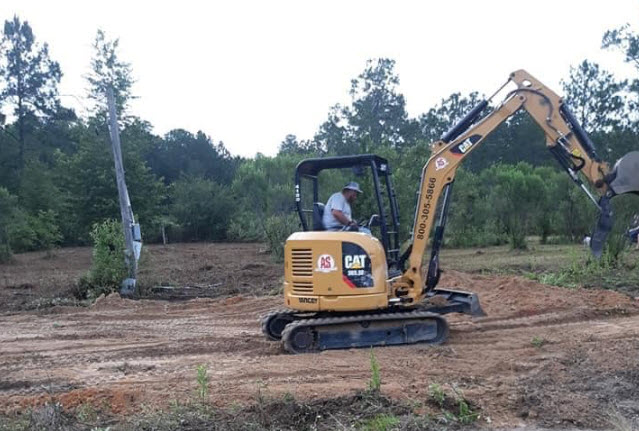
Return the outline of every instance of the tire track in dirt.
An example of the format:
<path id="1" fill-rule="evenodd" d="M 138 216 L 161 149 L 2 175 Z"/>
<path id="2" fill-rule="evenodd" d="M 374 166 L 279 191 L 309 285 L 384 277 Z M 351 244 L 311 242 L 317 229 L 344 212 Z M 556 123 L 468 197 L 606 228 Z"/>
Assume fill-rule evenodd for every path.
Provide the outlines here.
<path id="1" fill-rule="evenodd" d="M 113 295 L 99 301 L 89 309 L 62 307 L 45 312 L 0 317 L 0 410 L 10 411 L 45 402 L 53 396 L 70 409 L 82 403 L 108 404 L 113 412 L 131 412 L 147 405 L 165 406 L 172 400 L 185 400 L 193 396 L 196 387 L 195 368 L 205 363 L 211 377 L 211 401 L 218 405 L 229 405 L 240 400 L 248 402 L 260 392 L 278 394 L 289 392 L 300 398 L 331 397 L 366 388 L 369 375 L 369 349 L 330 351 L 309 355 L 285 355 L 278 343 L 266 341 L 260 333 L 259 316 L 281 306 L 281 298 L 266 297 L 256 298 L 199 299 L 177 303 L 147 300 L 129 301 Z M 609 357 L 639 357 L 639 308 L 633 299 L 612 291 L 561 289 L 511 277 L 489 277 L 447 272 L 441 281 L 443 286 L 471 290 L 478 293 L 488 317 L 473 319 L 463 316 L 450 316 L 451 330 L 449 343 L 435 347 L 416 345 L 374 349 L 382 370 L 383 390 L 392 397 L 420 399 L 426 397 L 430 383 L 453 384 L 493 419 L 493 425 L 515 426 L 522 423 L 522 382 L 529 378 L 543 380 L 540 374 L 572 369 L 572 360 L 583 350 L 592 363 L 592 373 L 600 368 L 624 370 L 633 363 Z M 533 338 L 543 340 L 542 346 L 534 347 Z"/>

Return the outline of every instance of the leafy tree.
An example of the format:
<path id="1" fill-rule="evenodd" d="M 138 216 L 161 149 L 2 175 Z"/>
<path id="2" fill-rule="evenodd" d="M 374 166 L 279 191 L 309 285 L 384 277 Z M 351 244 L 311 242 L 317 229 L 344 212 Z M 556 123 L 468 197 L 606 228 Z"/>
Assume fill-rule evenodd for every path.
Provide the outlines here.
<path id="1" fill-rule="evenodd" d="M 510 165 L 497 165 L 482 172 L 480 177 L 482 186 L 490 189 L 489 201 L 498 221 L 503 227 L 505 232 L 510 238 L 512 247 L 518 249 L 526 248 L 526 235 L 535 230 L 533 223 L 546 193 L 544 180 L 533 172 L 531 166 L 523 163 L 514 166 Z"/>
<path id="2" fill-rule="evenodd" d="M 126 118 L 126 114 L 130 100 L 133 98 L 132 91 L 132 86 L 134 81 L 130 64 L 119 59 L 119 39 L 108 39 L 104 30 L 98 30 L 93 46 L 94 50 L 94 55 L 90 63 L 91 71 L 86 77 L 90 86 L 88 96 L 96 102 L 96 113 L 100 116 L 105 116 L 107 111 L 106 92 L 109 87 L 113 87 L 116 109 L 120 119 Z"/>
<path id="3" fill-rule="evenodd" d="M 419 121 L 424 138 L 429 142 L 434 142 L 439 140 L 450 128 L 456 124 L 475 106 L 483 99 L 477 92 L 473 92 L 464 97 L 461 93 L 453 93 L 447 98 L 442 100 L 439 105 L 435 106 L 419 117 Z"/>
<path id="4" fill-rule="evenodd" d="M 359 152 L 359 147 L 348 124 L 347 116 L 348 112 L 347 108 L 337 104 L 330 108 L 327 120 L 321 125 L 313 140 L 317 148 L 324 153 L 329 153 L 338 155 L 355 154 Z"/>
<path id="5" fill-rule="evenodd" d="M 501 237 L 496 231 L 493 222 L 495 215 L 489 203 L 487 189 L 483 187 L 476 187 L 480 182 L 479 175 L 461 168 L 457 173 L 452 190 L 448 224 L 446 228 L 446 236 L 452 245 L 464 247 L 471 246 L 498 245 L 501 241 Z"/>
<path id="6" fill-rule="evenodd" d="M 594 206 L 580 188 L 575 186 L 574 182 L 563 172 L 558 172 L 554 175 L 546 179 L 548 188 L 548 193 L 546 198 L 555 209 L 555 218 L 557 226 L 557 233 L 572 242 L 579 242 L 586 234 L 590 233 L 595 219 L 596 211 Z"/>
<path id="7" fill-rule="evenodd" d="M 11 241 L 10 234 L 16 217 L 17 205 L 17 198 L 9 193 L 7 189 L 0 187 L 0 263 L 10 260 L 12 255 Z"/>
<path id="8" fill-rule="evenodd" d="M 546 166 L 556 164 L 556 162 L 547 149 L 544 132 L 526 112 L 520 111 L 498 127 L 486 140 L 479 149 L 470 154 L 465 167 L 477 172 L 489 167 L 494 163 L 515 164 L 524 161 L 535 166 Z"/>
<path id="9" fill-rule="evenodd" d="M 113 155 L 105 133 L 96 135 L 93 128 L 78 127 L 75 132 L 78 143 L 78 151 L 71 155 L 59 154 L 57 173 L 60 183 L 64 184 L 68 214 L 68 223 L 63 230 L 65 238 L 72 238 L 76 241 L 86 242 L 91 228 L 94 224 L 107 219 L 119 219 L 120 215 L 116 180 L 113 165 Z M 159 220 L 161 214 L 160 206 L 165 196 L 165 189 L 161 182 L 152 173 L 133 146 L 122 145 L 123 162 L 126 173 L 126 179 L 133 209 L 136 216 L 145 231 L 157 231 L 151 227 Z"/>
<path id="10" fill-rule="evenodd" d="M 221 184 L 231 184 L 239 161 L 238 157 L 232 157 L 222 142 L 215 144 L 211 138 L 199 130 L 195 135 L 183 129 L 175 129 L 166 134 L 163 139 L 153 139 L 153 147 L 148 150 L 146 157 L 150 167 L 156 175 L 163 178 L 166 184 L 174 183 L 182 176 L 199 177 L 215 181 Z"/>
<path id="11" fill-rule="evenodd" d="M 352 100 L 352 107 L 348 112 L 347 116 L 349 124 L 353 129 L 353 134 L 359 142 L 361 152 L 367 152 L 374 148 L 378 148 L 384 143 L 388 143 L 392 146 L 397 148 L 415 143 L 407 142 L 403 134 L 408 118 L 405 108 L 405 100 L 403 95 L 398 92 L 399 78 L 394 69 L 395 61 L 386 57 L 373 60 L 368 60 L 364 71 L 355 79 L 351 81 L 350 93 Z"/>
<path id="12" fill-rule="evenodd" d="M 279 148 L 278 155 L 284 154 L 297 155 L 304 155 L 309 156 L 313 154 L 313 153 L 317 154 L 319 152 L 317 146 L 315 142 L 306 140 L 298 141 L 296 135 L 288 134 L 285 138 L 280 144 Z"/>
<path id="13" fill-rule="evenodd" d="M 602 38 L 602 48 L 607 49 L 615 49 L 621 52 L 624 56 L 624 60 L 634 66 L 637 71 L 639 71 L 639 34 L 632 30 L 629 24 L 625 24 L 619 28 L 607 31 Z M 628 108 L 626 114 L 633 124 L 631 124 L 636 131 L 639 123 L 639 116 L 636 114 L 639 109 L 639 79 L 633 79 L 628 88 L 631 96 L 628 101 Z"/>
<path id="14" fill-rule="evenodd" d="M 230 219 L 234 209 L 234 202 L 227 188 L 211 181 L 200 178 L 184 178 L 171 185 L 171 202 L 170 213 L 183 229 L 183 238 L 190 240 L 220 240 L 225 239 Z"/>
<path id="15" fill-rule="evenodd" d="M 64 205 L 64 196 L 57 183 L 54 170 L 49 168 L 43 163 L 37 160 L 33 160 L 28 162 L 21 177 L 18 192 L 20 206 L 32 213 L 36 213 L 42 211 L 52 210 L 56 212 L 60 212 Z"/>
<path id="16" fill-rule="evenodd" d="M 634 65 L 639 71 L 639 35 L 630 29 L 630 24 L 626 24 L 616 29 L 606 31 L 602 39 L 602 48 L 606 49 L 615 48 L 621 51 L 625 57 L 625 61 Z"/>
<path id="17" fill-rule="evenodd" d="M 627 81 L 617 81 L 611 73 L 601 69 L 598 64 L 584 60 L 579 66 L 570 68 L 570 74 L 567 81 L 562 81 L 563 89 L 567 101 L 581 125 L 587 132 L 602 131 L 610 131 L 613 127 L 617 127 L 622 123 L 624 100 L 621 93 L 627 85 Z"/>
<path id="18" fill-rule="evenodd" d="M 19 17 L 15 16 L 12 20 L 5 21 L 0 48 L 0 79 L 4 87 L 0 93 L 0 105 L 11 104 L 14 108 L 14 113 L 17 118 L 17 130 L 19 146 L 17 167 L 20 171 L 25 163 L 26 139 L 29 125 L 35 124 L 37 116 L 47 116 L 54 112 L 58 104 L 58 93 L 57 86 L 62 75 L 58 63 L 50 59 L 47 44 L 39 45 L 28 22 L 22 22 Z"/>

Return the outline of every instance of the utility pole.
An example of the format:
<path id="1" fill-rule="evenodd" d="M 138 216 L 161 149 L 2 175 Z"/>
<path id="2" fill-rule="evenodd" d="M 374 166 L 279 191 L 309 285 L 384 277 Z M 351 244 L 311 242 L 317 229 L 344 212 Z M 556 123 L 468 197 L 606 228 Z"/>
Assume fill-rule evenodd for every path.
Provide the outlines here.
<path id="1" fill-rule="evenodd" d="M 107 90 L 107 97 L 109 116 L 110 134 L 114 159 L 121 215 L 125 241 L 125 259 L 128 269 L 128 278 L 122 282 L 120 293 L 123 295 L 132 295 L 136 293 L 137 262 L 140 254 L 142 242 L 139 224 L 135 223 L 128 192 L 125 181 L 125 174 L 123 166 L 121 150 L 119 130 L 113 88 L 109 87 Z"/>

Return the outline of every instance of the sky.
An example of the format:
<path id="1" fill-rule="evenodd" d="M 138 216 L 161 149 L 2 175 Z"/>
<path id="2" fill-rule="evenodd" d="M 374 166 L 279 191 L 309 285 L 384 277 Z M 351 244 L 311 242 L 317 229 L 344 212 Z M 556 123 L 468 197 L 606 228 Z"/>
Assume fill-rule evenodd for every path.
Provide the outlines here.
<path id="1" fill-rule="evenodd" d="M 452 93 L 478 91 L 487 95 L 503 83 L 512 71 L 523 68 L 561 95 L 560 79 L 568 77 L 569 68 L 588 58 L 621 78 L 633 76 L 634 70 L 624 62 L 621 53 L 600 49 L 603 32 L 629 22 L 634 24 L 639 16 L 639 0 L 578 1 L 574 0 L 507 0 L 387 1 L 365 0 L 279 1 L 133 1 L 1 0 L 0 19 L 9 19 L 15 14 L 30 23 L 39 42 L 48 42 L 52 59 L 58 61 L 64 74 L 60 86 L 63 104 L 86 113 L 86 79 L 97 28 L 103 29 L 109 38 L 120 38 L 120 59 L 131 63 L 136 82 L 132 92 L 138 97 L 132 104 L 130 113 L 150 122 L 158 135 L 179 127 L 195 133 L 199 129 L 217 141 L 222 140 L 232 154 L 251 157 L 258 153 L 274 155 L 286 134 L 295 134 L 300 139 L 311 139 L 335 103 L 348 103 L 350 81 L 363 71 L 368 58 L 393 57 L 409 115 L 418 116 Z"/>

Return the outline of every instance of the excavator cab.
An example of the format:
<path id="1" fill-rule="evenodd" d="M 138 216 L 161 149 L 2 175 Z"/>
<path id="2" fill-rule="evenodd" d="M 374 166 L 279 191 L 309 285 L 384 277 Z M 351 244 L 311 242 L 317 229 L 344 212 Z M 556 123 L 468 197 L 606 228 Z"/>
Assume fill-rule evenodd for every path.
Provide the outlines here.
<path id="1" fill-rule="evenodd" d="M 363 218 L 359 225 L 370 229 L 383 246 L 386 258 L 386 264 L 391 271 L 396 269 L 399 256 L 399 212 L 395 192 L 393 187 L 391 169 L 387 160 L 379 156 L 371 154 L 305 159 L 298 164 L 295 173 L 295 196 L 296 210 L 299 216 L 301 225 L 303 231 L 326 231 L 322 221 L 324 209 L 324 203 L 321 197 L 334 192 L 338 190 L 320 190 L 320 176 L 331 176 L 331 171 L 349 169 L 352 173 L 352 177 L 368 177 L 372 183 L 373 209 L 373 214 L 358 214 L 358 219 Z M 371 186 L 365 188 L 371 191 Z"/>

